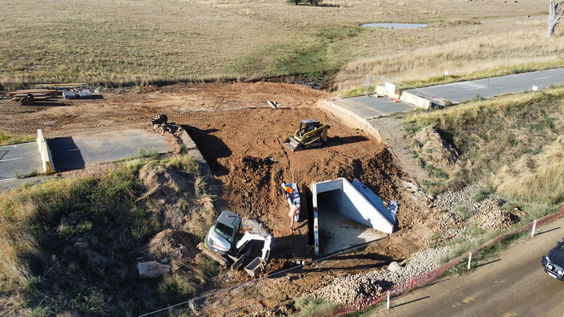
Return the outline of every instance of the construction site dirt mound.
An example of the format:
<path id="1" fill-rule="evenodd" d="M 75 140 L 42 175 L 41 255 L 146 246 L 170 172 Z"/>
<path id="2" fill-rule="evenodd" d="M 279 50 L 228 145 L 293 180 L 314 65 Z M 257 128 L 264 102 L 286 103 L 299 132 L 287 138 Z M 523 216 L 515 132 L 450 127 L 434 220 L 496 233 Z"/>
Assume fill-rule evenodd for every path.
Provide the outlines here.
<path id="1" fill-rule="evenodd" d="M 199 252 L 195 246 L 197 242 L 194 236 L 178 230 L 165 229 L 154 236 L 145 247 L 144 257 L 148 260 L 165 261 L 169 259 L 176 260 L 183 260 L 194 264 L 195 257 Z"/>

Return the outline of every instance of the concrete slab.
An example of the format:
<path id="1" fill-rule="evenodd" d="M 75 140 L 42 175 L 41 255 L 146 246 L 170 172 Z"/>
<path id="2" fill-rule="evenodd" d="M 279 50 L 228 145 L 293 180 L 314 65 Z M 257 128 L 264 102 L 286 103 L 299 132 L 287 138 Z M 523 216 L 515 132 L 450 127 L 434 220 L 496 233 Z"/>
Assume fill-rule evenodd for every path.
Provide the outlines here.
<path id="1" fill-rule="evenodd" d="M 387 234 L 366 226 L 357 222 L 344 217 L 340 214 L 331 201 L 327 196 L 339 194 L 338 193 L 327 192 L 318 195 L 319 199 L 318 209 L 322 211 L 319 214 L 318 224 L 319 228 L 319 238 L 320 244 L 319 255 L 328 254 L 339 251 L 352 246 L 358 245 L 385 237 Z"/>
<path id="2" fill-rule="evenodd" d="M 395 102 L 386 97 L 361 96 L 359 97 L 332 100 L 339 105 L 354 112 L 365 119 L 369 119 L 376 118 L 380 116 L 387 116 L 396 112 L 406 112 L 416 109 L 413 105 L 403 102 Z"/>
<path id="3" fill-rule="evenodd" d="M 92 163 L 99 163 L 112 162 L 137 157 L 141 148 L 146 154 L 154 150 L 160 153 L 166 153 L 170 150 L 168 143 L 162 135 L 143 130 L 119 130 L 94 134 L 52 139 L 47 141 L 51 150 L 56 171 L 63 171 L 84 168 L 85 164 Z"/>
<path id="4" fill-rule="evenodd" d="M 14 179 L 17 174 L 20 177 L 32 174 L 42 173 L 43 171 L 41 156 L 36 142 L 28 143 L 0 147 L 0 181 L 6 181 L 10 179 Z"/>

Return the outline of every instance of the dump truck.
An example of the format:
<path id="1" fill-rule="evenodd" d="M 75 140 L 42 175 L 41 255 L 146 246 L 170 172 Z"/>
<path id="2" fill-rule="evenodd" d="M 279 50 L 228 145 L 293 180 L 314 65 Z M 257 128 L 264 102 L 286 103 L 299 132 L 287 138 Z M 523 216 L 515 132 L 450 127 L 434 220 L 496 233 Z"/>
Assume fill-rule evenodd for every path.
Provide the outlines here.
<path id="1" fill-rule="evenodd" d="M 269 234 L 265 234 L 251 231 L 246 231 L 242 236 L 240 233 L 242 226 L 242 220 L 240 216 L 230 211 L 223 211 L 208 232 L 205 238 L 204 243 L 206 249 L 223 257 L 224 261 L 211 254 L 203 252 L 220 263 L 225 266 L 227 262 L 226 257 L 231 259 L 234 263 L 231 267 L 232 270 L 237 270 L 243 263 L 246 257 L 250 254 L 250 249 L 246 247 L 251 240 L 264 241 L 261 257 L 257 257 L 246 266 L 245 269 L 249 275 L 254 276 L 257 271 L 265 266 L 268 260 L 273 237 Z"/>
<path id="2" fill-rule="evenodd" d="M 293 136 L 289 136 L 285 141 L 284 144 L 289 150 L 293 151 L 297 151 L 308 148 L 320 146 L 324 145 L 328 138 L 327 135 L 327 131 L 330 127 L 329 125 L 325 125 L 317 121 L 311 119 L 301 120 L 299 129 L 295 132 Z"/>

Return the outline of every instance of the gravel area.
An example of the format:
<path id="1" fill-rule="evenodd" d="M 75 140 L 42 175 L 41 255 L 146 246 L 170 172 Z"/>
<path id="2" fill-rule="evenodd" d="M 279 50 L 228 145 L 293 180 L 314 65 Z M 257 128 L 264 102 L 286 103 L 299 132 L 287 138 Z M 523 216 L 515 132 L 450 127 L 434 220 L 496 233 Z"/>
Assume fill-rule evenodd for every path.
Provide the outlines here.
<path id="1" fill-rule="evenodd" d="M 434 202 L 436 207 L 441 208 L 448 210 L 452 212 L 456 209 L 461 208 L 467 210 L 472 214 L 473 214 L 480 210 L 485 208 L 488 203 L 486 198 L 480 202 L 474 202 L 474 198 L 475 198 L 477 194 L 483 187 L 479 185 L 471 185 L 458 192 L 450 191 L 441 194 L 436 197 Z M 495 197 L 501 199 L 501 197 L 494 195 L 490 195 L 487 197 Z"/>
<path id="2" fill-rule="evenodd" d="M 396 285 L 404 283 L 411 279 L 422 275 L 439 266 L 439 261 L 444 258 L 450 256 L 451 250 L 449 246 L 441 247 L 417 252 L 412 255 L 405 266 L 394 272 L 387 269 L 383 270 L 375 270 L 365 274 L 355 274 L 336 278 L 328 284 L 323 286 L 310 294 L 312 299 L 321 298 L 340 305 L 352 303 L 362 299 L 384 291 Z"/>

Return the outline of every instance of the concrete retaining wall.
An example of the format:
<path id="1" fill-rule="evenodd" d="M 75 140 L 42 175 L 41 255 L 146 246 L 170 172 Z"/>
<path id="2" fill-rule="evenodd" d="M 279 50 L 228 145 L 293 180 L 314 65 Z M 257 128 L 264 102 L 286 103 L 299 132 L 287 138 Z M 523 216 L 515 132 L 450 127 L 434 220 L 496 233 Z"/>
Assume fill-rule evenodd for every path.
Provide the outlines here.
<path id="1" fill-rule="evenodd" d="M 359 128 L 380 142 L 383 142 L 379 132 L 367 121 L 354 112 L 332 102 L 327 100 L 321 100 L 317 103 L 317 107 L 325 111 L 327 111 L 338 117 L 342 119 L 342 123 L 351 128 L 355 129 Z"/>
<path id="2" fill-rule="evenodd" d="M 42 161 L 43 171 L 46 174 L 50 174 L 55 173 L 55 169 L 53 164 L 52 155 L 45 138 L 44 137 L 40 128 L 36 131 L 38 132 L 38 136 L 37 141 Z"/>

